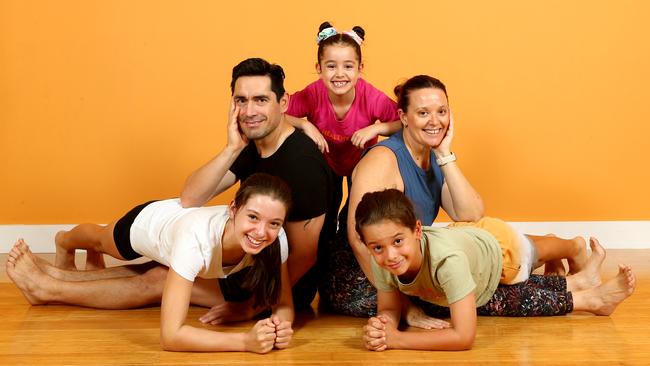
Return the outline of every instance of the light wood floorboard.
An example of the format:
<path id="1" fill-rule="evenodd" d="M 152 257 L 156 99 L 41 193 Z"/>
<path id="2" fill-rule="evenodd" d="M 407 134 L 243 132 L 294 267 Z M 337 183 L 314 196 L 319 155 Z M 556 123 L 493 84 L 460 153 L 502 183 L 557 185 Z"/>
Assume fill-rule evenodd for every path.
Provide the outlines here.
<path id="1" fill-rule="evenodd" d="M 4 269 L 5 255 L 0 255 L 0 312 L 3 316 L 0 326 L 0 365 L 109 365 L 113 364 L 146 365 L 218 365 L 222 364 L 251 365 L 255 364 L 338 365 L 456 364 L 496 364 L 551 365 L 555 364 L 614 365 L 650 365 L 650 250 L 610 250 L 603 271 L 603 278 L 614 276 L 618 262 L 631 264 L 638 278 L 638 284 L 635 294 L 620 306 L 611 317 L 599 317 L 583 314 L 546 318 L 511 318 L 479 317 L 476 341 L 472 350 L 460 352 L 387 351 L 379 354 L 363 350 L 360 335 L 364 319 L 315 312 L 298 314 L 292 348 L 263 355 L 243 353 L 178 353 L 161 351 L 159 343 L 159 307 L 121 311 L 107 311 L 68 306 L 30 306 L 16 287 L 7 279 Z M 245 322 L 232 325 L 210 328 L 228 331 L 241 331 L 249 328 L 252 322 Z M 199 327 L 197 319 L 206 309 L 191 307 L 188 321 Z M 39 254 L 51 261 L 53 256 Z"/>

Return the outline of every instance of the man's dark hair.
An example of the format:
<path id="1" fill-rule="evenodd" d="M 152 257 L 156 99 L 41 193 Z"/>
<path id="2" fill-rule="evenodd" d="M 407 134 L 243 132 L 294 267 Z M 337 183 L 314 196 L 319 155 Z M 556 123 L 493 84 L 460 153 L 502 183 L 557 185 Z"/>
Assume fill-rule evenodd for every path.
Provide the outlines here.
<path id="1" fill-rule="evenodd" d="M 231 95 L 234 94 L 234 89 L 237 79 L 244 76 L 268 76 L 271 81 L 271 90 L 275 93 L 278 103 L 285 93 L 285 89 L 283 84 L 285 76 L 284 72 L 281 66 L 276 64 L 271 64 L 265 60 L 260 58 L 250 58 L 241 62 L 233 68 L 232 73 L 231 86 Z"/>

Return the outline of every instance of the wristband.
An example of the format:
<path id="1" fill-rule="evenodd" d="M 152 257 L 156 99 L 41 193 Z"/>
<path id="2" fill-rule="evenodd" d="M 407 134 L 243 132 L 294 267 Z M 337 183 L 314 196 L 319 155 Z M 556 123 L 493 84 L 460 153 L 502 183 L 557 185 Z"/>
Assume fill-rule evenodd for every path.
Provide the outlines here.
<path id="1" fill-rule="evenodd" d="M 452 152 L 450 155 L 439 158 L 436 159 L 436 163 L 441 167 L 451 162 L 453 162 L 457 160 L 457 159 L 454 153 Z"/>

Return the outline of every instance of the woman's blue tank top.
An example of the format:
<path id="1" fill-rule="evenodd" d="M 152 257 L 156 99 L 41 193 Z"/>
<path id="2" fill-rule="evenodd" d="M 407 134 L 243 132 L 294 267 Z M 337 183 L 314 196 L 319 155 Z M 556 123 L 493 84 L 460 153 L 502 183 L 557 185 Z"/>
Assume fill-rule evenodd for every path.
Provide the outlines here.
<path id="1" fill-rule="evenodd" d="M 440 168 L 436 163 L 436 159 L 432 150 L 430 153 L 430 167 L 426 171 L 417 165 L 410 154 L 404 142 L 402 131 L 399 131 L 387 139 L 380 142 L 373 146 L 383 146 L 388 148 L 395 154 L 404 185 L 404 192 L 414 205 L 417 218 L 421 221 L 423 225 L 431 225 L 436 217 L 441 205 L 441 192 L 444 181 L 444 178 Z"/>

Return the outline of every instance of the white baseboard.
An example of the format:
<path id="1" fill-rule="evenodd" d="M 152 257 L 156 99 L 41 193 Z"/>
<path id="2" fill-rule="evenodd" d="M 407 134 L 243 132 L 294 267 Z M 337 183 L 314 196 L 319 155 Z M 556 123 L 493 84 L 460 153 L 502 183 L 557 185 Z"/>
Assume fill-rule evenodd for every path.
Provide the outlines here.
<path id="1" fill-rule="evenodd" d="M 603 246 L 608 249 L 650 249 L 650 221 L 582 221 L 578 222 L 509 222 L 522 233 L 541 235 L 552 233 L 558 236 L 569 238 L 577 236 L 592 236 L 597 237 Z M 10 250 L 17 238 L 24 238 L 34 253 L 55 253 L 54 236 L 58 231 L 71 229 L 75 224 L 67 225 L 0 225 L 0 253 L 6 253 Z M 436 226 L 443 226 L 447 223 L 435 223 Z"/>
<path id="2" fill-rule="evenodd" d="M 12 247 L 18 238 L 23 238 L 29 245 L 31 250 L 36 253 L 55 253 L 54 237 L 57 232 L 63 230 L 69 230 L 75 226 L 75 224 L 61 224 L 59 225 L 0 225 L 0 253 L 7 253 Z"/>
<path id="3" fill-rule="evenodd" d="M 584 222 L 512 222 L 511 224 L 521 232 L 531 234 L 543 235 L 551 233 L 561 237 L 569 238 L 575 236 L 594 237 L 598 238 L 601 244 L 607 249 L 650 249 L 650 221 L 588 221 Z"/>

